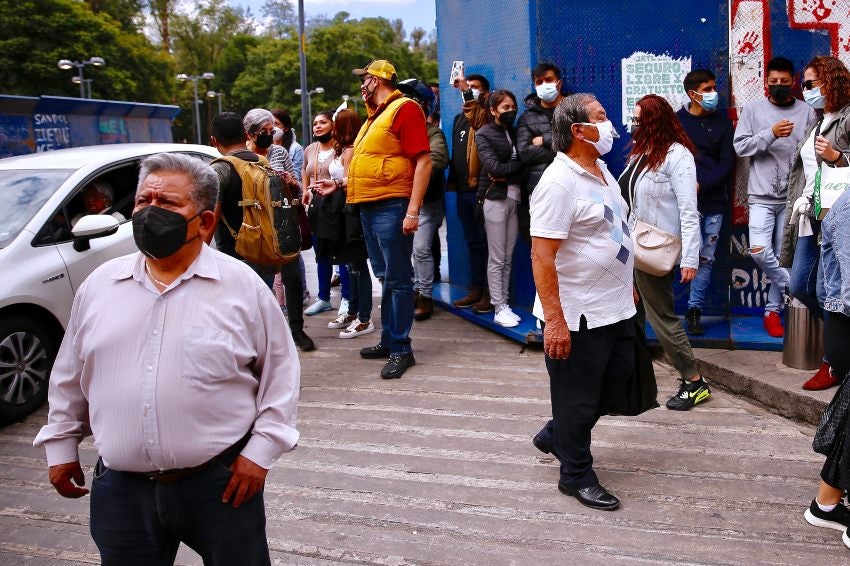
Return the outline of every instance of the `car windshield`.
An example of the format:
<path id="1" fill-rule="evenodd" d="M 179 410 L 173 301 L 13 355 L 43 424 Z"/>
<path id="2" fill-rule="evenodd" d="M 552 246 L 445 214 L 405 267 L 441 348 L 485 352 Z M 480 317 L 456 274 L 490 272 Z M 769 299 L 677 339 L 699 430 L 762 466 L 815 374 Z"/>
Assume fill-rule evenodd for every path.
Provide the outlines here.
<path id="1" fill-rule="evenodd" d="M 0 170 L 0 250 L 9 244 L 71 174 L 74 170 Z"/>

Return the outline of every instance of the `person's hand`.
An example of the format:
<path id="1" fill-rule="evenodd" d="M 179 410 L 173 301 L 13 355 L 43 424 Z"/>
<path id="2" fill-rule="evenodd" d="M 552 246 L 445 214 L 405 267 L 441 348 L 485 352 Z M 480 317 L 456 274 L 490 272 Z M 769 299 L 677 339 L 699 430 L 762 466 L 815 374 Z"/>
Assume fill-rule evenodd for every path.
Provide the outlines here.
<path id="1" fill-rule="evenodd" d="M 571 341 L 570 332 L 565 322 L 562 318 L 551 323 L 547 322 L 544 328 L 544 351 L 547 356 L 552 359 L 567 359 L 571 351 Z"/>
<path id="2" fill-rule="evenodd" d="M 680 268 L 681 276 L 680 283 L 687 283 L 693 281 L 696 275 L 698 269 L 690 268 Z"/>
<path id="3" fill-rule="evenodd" d="M 222 495 L 222 503 L 228 504 L 232 499 L 232 504 L 234 508 L 238 508 L 241 504 L 248 501 L 263 488 L 266 476 L 268 471 L 250 460 L 240 455 L 234 461 L 230 467 L 232 474 L 230 479 Z"/>
<path id="4" fill-rule="evenodd" d="M 313 191 L 306 187 L 302 193 L 301 198 L 302 203 L 305 208 L 309 206 L 312 200 L 313 196 Z"/>
<path id="5" fill-rule="evenodd" d="M 489 174 L 488 175 L 488 179 L 489 179 L 491 183 L 500 182 L 507 182 L 507 179 L 502 177 L 494 177 L 493 175 Z"/>
<path id="6" fill-rule="evenodd" d="M 322 179 L 316 181 L 309 186 L 308 189 L 313 190 L 317 193 L 322 196 L 326 196 L 331 194 L 335 192 L 337 188 L 336 182 L 332 179 Z"/>
<path id="7" fill-rule="evenodd" d="M 67 498 L 79 498 L 89 493 L 89 490 L 78 486 L 85 486 L 85 477 L 79 462 L 77 461 L 68 463 L 51 466 L 49 468 L 49 481 L 60 495 Z"/>
<path id="8" fill-rule="evenodd" d="M 295 176 L 291 173 L 287 171 L 282 171 L 281 175 L 284 181 L 288 186 L 293 187 L 298 187 L 298 182 Z"/>
<path id="9" fill-rule="evenodd" d="M 633 296 L 634 304 L 637 305 L 640 301 L 640 296 L 636 287 L 634 285 L 633 287 Z"/>
<path id="10" fill-rule="evenodd" d="M 772 126 L 772 132 L 777 138 L 790 136 L 793 130 L 794 126 L 793 122 L 786 119 L 782 119 Z"/>
<path id="11" fill-rule="evenodd" d="M 538 146 L 542 146 L 543 144 L 543 137 L 541 136 L 537 136 L 533 138 L 532 139 L 532 144 Z"/>
<path id="12" fill-rule="evenodd" d="M 792 209 L 795 214 L 800 215 L 808 215 L 811 209 L 811 202 L 809 198 L 805 196 L 801 196 L 795 200 Z"/>
<path id="13" fill-rule="evenodd" d="M 833 148 L 832 143 L 826 137 L 818 135 L 815 140 L 815 151 L 820 158 L 830 162 L 836 161 L 841 157 L 841 153 Z"/>
<path id="14" fill-rule="evenodd" d="M 406 215 L 403 221 L 403 235 L 409 235 L 417 231 L 418 227 L 418 216 L 414 215 Z"/>
<path id="15" fill-rule="evenodd" d="M 459 89 L 462 92 L 466 91 L 469 88 L 466 80 L 463 74 L 461 72 L 455 80 L 452 86 Z"/>

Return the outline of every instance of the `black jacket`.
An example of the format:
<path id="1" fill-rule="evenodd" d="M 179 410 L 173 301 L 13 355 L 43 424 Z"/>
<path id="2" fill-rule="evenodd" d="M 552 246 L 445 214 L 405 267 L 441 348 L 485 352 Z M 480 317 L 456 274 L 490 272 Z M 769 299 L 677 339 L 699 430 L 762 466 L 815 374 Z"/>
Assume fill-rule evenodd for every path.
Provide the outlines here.
<path id="1" fill-rule="evenodd" d="M 519 158 L 527 168 L 527 189 L 529 194 L 534 190 L 546 168 L 553 162 L 556 152 L 552 150 L 552 132 L 551 119 L 555 108 L 547 109 L 543 108 L 536 94 L 530 94 L 525 99 L 526 110 L 518 120 L 516 141 Z M 532 139 L 539 136 L 543 137 L 543 145 L 532 145 Z"/>
<path id="2" fill-rule="evenodd" d="M 732 183 L 732 173 L 735 162 L 735 154 L 733 144 L 734 128 L 731 121 L 722 109 L 701 117 L 690 114 L 687 108 L 683 107 L 676 113 L 685 131 L 697 150 L 695 158 L 696 163 L 697 181 L 699 185 L 698 196 L 698 210 L 702 215 L 724 213 L 728 210 L 729 197 Z"/>
<path id="3" fill-rule="evenodd" d="M 512 157 L 512 146 L 505 134 L 506 130 L 493 123 L 484 126 L 477 131 L 475 137 L 478 154 L 481 164 L 477 195 L 479 199 L 484 198 L 491 200 L 503 200 L 507 198 L 507 190 L 508 184 L 517 183 L 524 187 L 525 175 L 525 167 L 519 159 Z M 491 182 L 489 176 L 506 179 L 506 181 Z M 509 128 L 508 132 L 512 140 L 515 140 L 515 133 Z"/>

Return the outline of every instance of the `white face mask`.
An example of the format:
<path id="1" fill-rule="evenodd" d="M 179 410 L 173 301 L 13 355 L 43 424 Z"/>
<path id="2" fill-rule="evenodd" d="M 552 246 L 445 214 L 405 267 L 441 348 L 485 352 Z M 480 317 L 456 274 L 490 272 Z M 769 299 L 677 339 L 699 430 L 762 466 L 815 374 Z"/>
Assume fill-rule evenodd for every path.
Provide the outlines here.
<path id="1" fill-rule="evenodd" d="M 284 135 L 283 129 L 275 127 L 273 130 L 273 138 L 274 142 L 279 142 L 283 137 L 283 133 Z"/>
<path id="2" fill-rule="evenodd" d="M 595 147 L 600 156 L 607 154 L 612 148 L 614 138 L 620 138 L 610 120 L 606 120 L 606 121 L 594 123 L 580 123 L 580 125 L 587 126 L 592 126 L 596 127 L 599 133 L 599 140 L 597 141 L 583 140 Z"/>
<path id="3" fill-rule="evenodd" d="M 823 95 L 822 96 L 821 88 L 817 87 L 803 92 L 803 96 L 806 103 L 807 103 L 816 109 L 824 109 L 825 99 Z"/>
<path id="4" fill-rule="evenodd" d="M 535 87 L 537 96 L 544 102 L 549 103 L 553 102 L 557 97 L 559 93 L 556 83 L 547 82 Z"/>

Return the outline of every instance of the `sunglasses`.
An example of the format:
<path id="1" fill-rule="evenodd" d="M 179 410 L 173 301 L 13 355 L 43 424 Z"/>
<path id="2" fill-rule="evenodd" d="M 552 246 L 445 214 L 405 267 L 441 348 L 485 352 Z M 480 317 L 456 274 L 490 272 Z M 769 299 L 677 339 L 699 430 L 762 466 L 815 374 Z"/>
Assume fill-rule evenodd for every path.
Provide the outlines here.
<path id="1" fill-rule="evenodd" d="M 801 88 L 804 90 L 811 90 L 816 87 L 814 85 L 815 82 L 819 83 L 823 82 L 818 79 L 813 79 L 815 80 L 805 80 L 801 82 Z"/>

